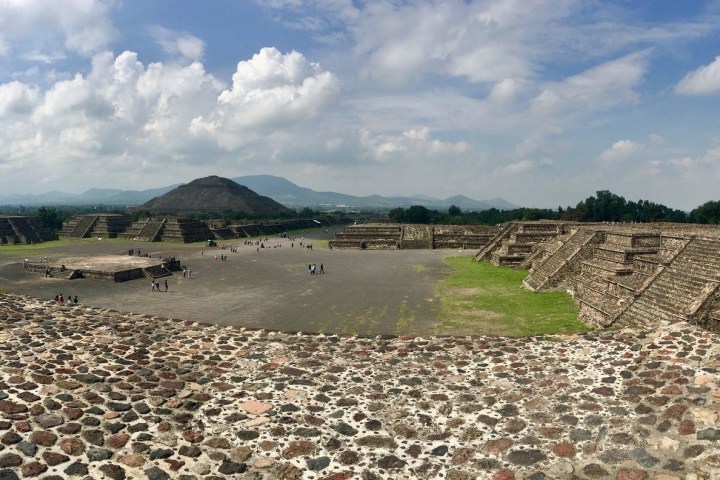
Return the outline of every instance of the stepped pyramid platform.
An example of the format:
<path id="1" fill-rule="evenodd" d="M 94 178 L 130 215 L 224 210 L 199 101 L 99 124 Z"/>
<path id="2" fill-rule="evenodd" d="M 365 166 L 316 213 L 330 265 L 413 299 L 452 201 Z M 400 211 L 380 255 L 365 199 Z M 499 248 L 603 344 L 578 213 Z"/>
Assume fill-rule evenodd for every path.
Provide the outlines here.
<path id="1" fill-rule="evenodd" d="M 545 243 L 543 247 L 546 256 L 535 263 L 522 285 L 533 291 L 556 289 L 566 289 L 574 295 L 580 307 L 580 317 L 585 323 L 599 327 L 622 326 L 650 328 L 660 320 L 674 322 L 683 321 L 697 324 L 720 333 L 720 226 L 660 223 L 655 224 L 577 224 L 568 228 L 569 232 Z M 496 249 L 489 253 L 494 260 L 501 253 L 512 253 L 513 242 L 507 240 L 519 237 L 507 226 L 489 245 Z M 475 258 L 489 255 L 487 248 Z"/>
<path id="2" fill-rule="evenodd" d="M 478 260 L 489 260 L 495 265 L 513 266 L 525 268 L 531 264 L 540 261 L 546 257 L 545 249 L 550 248 L 553 241 L 558 237 L 569 233 L 570 229 L 578 223 L 574 222 L 551 221 L 515 221 L 506 223 L 495 237 L 488 239 L 487 244 L 474 256 Z"/>
<path id="3" fill-rule="evenodd" d="M 120 237 L 132 240 L 152 242 L 161 241 L 165 242 L 188 243 L 204 241 L 213 237 L 210 229 L 205 222 L 197 220 L 179 217 L 151 217 L 133 223 Z"/>
<path id="4" fill-rule="evenodd" d="M 43 226 L 41 222 L 35 217 L 17 216 L 2 216 L 0 219 L 0 245 L 29 244 L 53 240 L 57 238 L 50 230 Z"/>
<path id="5" fill-rule="evenodd" d="M 91 237 L 110 238 L 116 238 L 123 233 L 129 228 L 132 222 L 129 216 L 120 214 L 99 214 L 97 215 L 77 215 L 73 217 L 64 224 L 62 229 L 59 233 L 59 237 L 78 238 L 87 238 Z"/>
<path id="6" fill-rule="evenodd" d="M 481 225 L 434 225 L 374 223 L 372 224 L 362 224 L 345 227 L 342 232 L 336 234 L 335 239 L 329 242 L 332 248 L 353 249 L 440 249 L 446 248 L 461 249 L 476 249 L 481 248 L 496 235 L 499 229 L 493 226 Z"/>
<path id="7" fill-rule="evenodd" d="M 180 271 L 180 262 L 176 260 L 123 255 L 90 255 L 86 256 L 62 256 L 49 258 L 45 261 L 35 262 L 28 262 L 26 269 L 27 272 L 44 276 L 47 268 L 51 278 L 73 279 L 80 278 L 90 278 L 116 282 L 121 282 L 141 278 L 157 278 L 171 275 L 173 271 Z"/>

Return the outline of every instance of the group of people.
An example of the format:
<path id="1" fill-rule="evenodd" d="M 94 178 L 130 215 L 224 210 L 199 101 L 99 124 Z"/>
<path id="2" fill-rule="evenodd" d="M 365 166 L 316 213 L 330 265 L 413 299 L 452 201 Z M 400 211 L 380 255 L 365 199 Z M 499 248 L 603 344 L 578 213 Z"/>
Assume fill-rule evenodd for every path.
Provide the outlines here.
<path id="1" fill-rule="evenodd" d="M 224 262 L 226 262 L 228 258 L 227 254 L 223 253 L 221 253 L 219 257 L 220 260 Z M 215 255 L 214 258 L 216 260 L 218 260 L 218 255 Z"/>
<path id="2" fill-rule="evenodd" d="M 57 303 L 61 304 L 66 303 L 67 305 L 78 304 L 78 296 L 76 295 L 75 294 L 74 299 L 72 296 L 68 296 L 67 299 L 64 298 L 62 293 L 57 294 L 54 299 Z"/>
<path id="3" fill-rule="evenodd" d="M 155 292 L 155 291 L 159 292 L 161 291 L 161 287 L 159 281 L 154 280 L 153 278 L 151 285 L 151 291 Z M 167 279 L 164 282 L 164 291 L 167 292 L 169 287 Z"/>
<path id="4" fill-rule="evenodd" d="M 309 271 L 311 275 L 315 275 L 316 273 L 317 267 L 315 263 L 311 263 L 313 264 L 309 264 Z M 325 273 L 324 270 L 324 264 L 321 263 L 319 269 L 320 273 Z"/>

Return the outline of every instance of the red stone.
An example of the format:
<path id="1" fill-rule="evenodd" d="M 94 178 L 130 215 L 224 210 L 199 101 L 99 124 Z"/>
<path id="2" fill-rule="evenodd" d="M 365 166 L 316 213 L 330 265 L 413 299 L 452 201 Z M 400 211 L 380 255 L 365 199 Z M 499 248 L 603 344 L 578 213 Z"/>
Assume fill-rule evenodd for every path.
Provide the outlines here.
<path id="1" fill-rule="evenodd" d="M 126 445 L 130 438 L 129 434 L 123 433 L 119 433 L 121 434 L 112 435 L 108 437 L 106 441 L 108 446 L 115 449 L 120 448 Z"/>
<path id="2" fill-rule="evenodd" d="M 339 472 L 322 478 L 321 480 L 346 480 L 352 478 L 354 474 L 352 471 L 347 471 L 343 472 Z"/>
<path id="3" fill-rule="evenodd" d="M 618 471 L 617 480 L 645 480 L 649 477 L 646 471 L 641 469 L 623 468 Z"/>
<path id="4" fill-rule="evenodd" d="M 164 459 L 164 462 L 168 463 L 171 471 L 177 471 L 185 465 L 185 461 L 172 459 Z"/>
<path id="5" fill-rule="evenodd" d="M 507 450 L 513 443 L 511 439 L 507 438 L 503 438 L 496 440 L 491 440 L 487 441 L 483 448 L 483 451 L 493 454 L 501 453 Z"/>
<path id="6" fill-rule="evenodd" d="M 188 430 L 183 432 L 183 438 L 190 443 L 198 443 L 203 441 L 204 437 L 205 436 L 201 433 L 203 432 L 197 431 Z"/>
<path id="7" fill-rule="evenodd" d="M 46 471 L 48 467 L 46 465 L 36 461 L 33 461 L 22 466 L 21 470 L 23 477 L 33 477 L 38 475 Z"/>
<path id="8" fill-rule="evenodd" d="M 695 423 L 690 420 L 684 420 L 680 422 L 678 430 L 678 434 L 683 435 L 691 435 L 696 433 Z"/>
<path id="9" fill-rule="evenodd" d="M 19 421 L 14 424 L 15 428 L 18 432 L 24 433 L 32 431 L 32 426 L 28 423 L 30 422 L 23 421 Z"/>
<path id="10" fill-rule="evenodd" d="M 663 417 L 669 419 L 679 419 L 687 409 L 688 406 L 677 404 L 666 409 L 664 413 L 663 412 Z"/>
<path id="11" fill-rule="evenodd" d="M 566 442 L 561 443 L 557 444 L 552 447 L 552 451 L 556 456 L 567 458 L 571 458 L 575 456 L 576 450 L 574 446 L 570 443 Z"/>
<path id="12" fill-rule="evenodd" d="M 493 477 L 493 480 L 513 480 L 515 479 L 515 475 L 513 471 L 507 469 L 503 469 L 495 473 Z"/>

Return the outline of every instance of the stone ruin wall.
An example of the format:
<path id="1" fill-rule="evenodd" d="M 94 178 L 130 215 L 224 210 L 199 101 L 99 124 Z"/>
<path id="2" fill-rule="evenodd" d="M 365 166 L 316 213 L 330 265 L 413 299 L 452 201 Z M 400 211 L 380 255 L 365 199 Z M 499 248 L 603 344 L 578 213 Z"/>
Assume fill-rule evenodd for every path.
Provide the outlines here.
<path id="1" fill-rule="evenodd" d="M 580 245 L 568 254 L 565 247 L 574 241 L 574 235 L 557 236 L 558 248 L 536 245 L 533 249 L 547 248 L 548 255 L 533 263 L 530 275 L 524 281 L 525 286 L 533 290 L 566 289 L 574 295 L 580 307 L 580 318 L 590 325 L 606 327 L 616 324 L 626 326 L 648 326 L 657 320 L 686 321 L 720 332 L 720 261 L 720 234 L 720 228 L 716 226 L 679 224 L 596 224 L 577 227 L 587 235 L 594 234 L 593 240 Z M 494 243 L 495 251 L 512 252 L 513 242 L 523 235 L 509 234 L 507 227 L 503 231 L 504 238 Z M 519 233 L 533 231 L 527 223 L 514 227 Z"/>
<path id="2" fill-rule="evenodd" d="M 498 227 L 485 225 L 431 225 L 379 223 L 375 224 L 364 224 L 348 226 L 335 235 L 335 239 L 330 241 L 331 248 L 352 249 L 406 249 L 481 248 L 500 231 Z"/>

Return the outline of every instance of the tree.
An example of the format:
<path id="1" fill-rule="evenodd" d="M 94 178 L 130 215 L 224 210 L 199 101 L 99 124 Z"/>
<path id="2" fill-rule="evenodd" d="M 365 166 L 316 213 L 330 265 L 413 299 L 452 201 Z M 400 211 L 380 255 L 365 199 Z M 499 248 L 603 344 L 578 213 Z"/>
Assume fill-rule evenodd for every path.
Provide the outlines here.
<path id="1" fill-rule="evenodd" d="M 453 205 L 449 207 L 448 212 L 449 215 L 452 216 L 458 216 L 462 214 L 462 213 L 461 209 L 457 206 L 453 204 Z"/>
<path id="2" fill-rule="evenodd" d="M 691 211 L 689 216 L 691 222 L 695 223 L 714 224 L 720 223 L 720 201 L 708 201 Z"/>
<path id="3" fill-rule="evenodd" d="M 40 207 L 37 212 L 37 216 L 38 220 L 42 223 L 44 227 L 54 230 L 62 229 L 63 220 L 59 212 L 54 208 Z"/>
<path id="4" fill-rule="evenodd" d="M 430 223 L 430 217 L 431 219 L 430 211 L 424 206 L 416 205 L 409 207 L 405 213 L 405 221 L 409 223 L 413 223 L 424 224 Z"/>
<path id="5" fill-rule="evenodd" d="M 405 215 L 405 209 L 401 207 L 391 209 L 388 213 L 388 218 L 396 222 L 401 223 L 404 221 Z"/>

